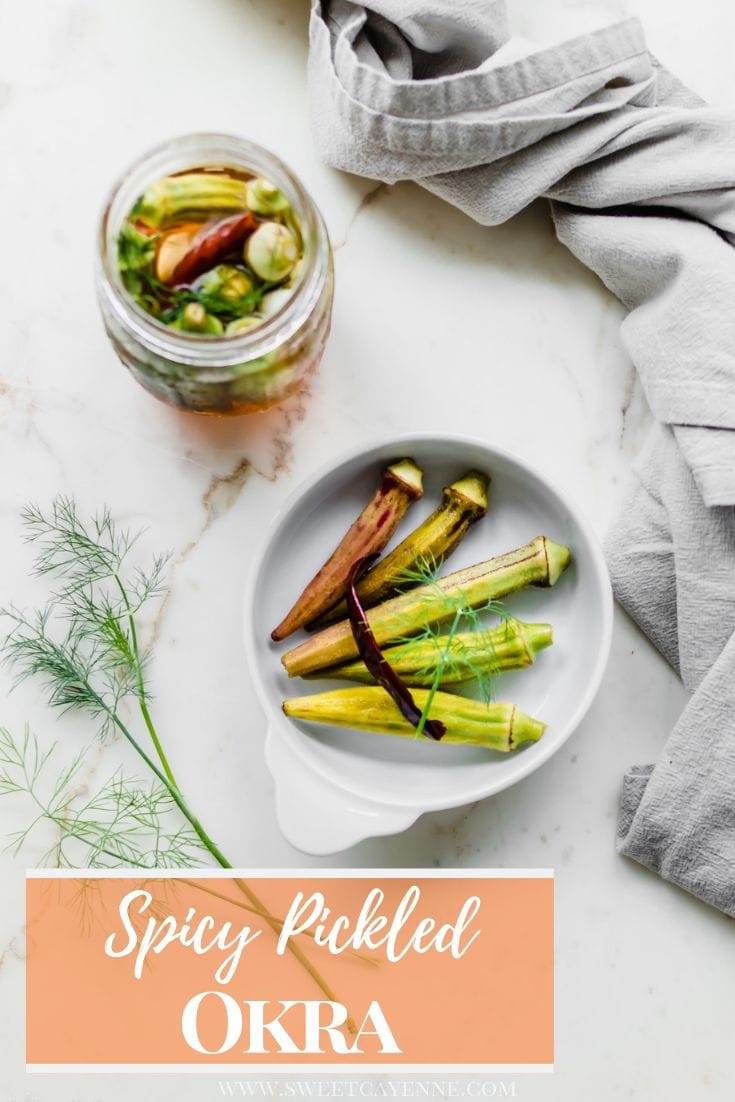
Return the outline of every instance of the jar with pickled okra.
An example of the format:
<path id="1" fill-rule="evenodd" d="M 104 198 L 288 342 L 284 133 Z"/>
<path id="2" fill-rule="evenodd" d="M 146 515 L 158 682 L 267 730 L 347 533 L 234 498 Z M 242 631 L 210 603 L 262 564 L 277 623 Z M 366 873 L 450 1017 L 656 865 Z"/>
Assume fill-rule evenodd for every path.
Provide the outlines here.
<path id="1" fill-rule="evenodd" d="M 292 172 L 274 155 L 244 139 L 210 134 L 183 137 L 164 144 L 142 158 L 116 186 L 104 210 L 100 227 L 97 290 L 105 328 L 120 359 L 147 390 L 172 406 L 204 414 L 237 414 L 261 410 L 282 401 L 300 387 L 321 360 L 329 330 L 333 289 L 332 255 L 325 226 L 316 206 Z"/>

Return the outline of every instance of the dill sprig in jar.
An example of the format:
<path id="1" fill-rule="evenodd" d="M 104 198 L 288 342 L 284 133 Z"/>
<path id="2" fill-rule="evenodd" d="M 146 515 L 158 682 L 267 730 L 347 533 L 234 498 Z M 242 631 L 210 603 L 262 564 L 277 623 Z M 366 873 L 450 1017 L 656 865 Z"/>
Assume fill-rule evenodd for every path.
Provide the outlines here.
<path id="1" fill-rule="evenodd" d="M 265 409 L 292 394 L 321 360 L 329 330 L 333 289 L 333 266 L 329 239 L 320 213 L 295 175 L 272 153 L 243 139 L 219 134 L 194 134 L 172 140 L 147 153 L 115 185 L 100 222 L 97 290 L 105 328 L 120 359 L 147 390 L 172 406 L 204 414 L 239 414 Z"/>

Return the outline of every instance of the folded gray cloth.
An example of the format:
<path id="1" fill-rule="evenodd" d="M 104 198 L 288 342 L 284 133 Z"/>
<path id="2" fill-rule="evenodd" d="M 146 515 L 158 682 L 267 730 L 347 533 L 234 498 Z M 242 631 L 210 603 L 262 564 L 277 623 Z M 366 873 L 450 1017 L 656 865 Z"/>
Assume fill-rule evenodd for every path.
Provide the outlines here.
<path id="1" fill-rule="evenodd" d="M 679 674 L 692 696 L 668 740 L 656 766 L 634 768 L 625 776 L 618 828 L 618 849 L 735 917 L 735 513 L 732 507 L 706 507 L 669 429 L 658 427 L 640 467 L 639 481 L 608 543 L 608 560 L 615 582 L 616 596 Z"/>
<path id="2" fill-rule="evenodd" d="M 630 309 L 621 332 L 659 425 L 641 477 L 607 548 L 616 595 L 676 669 L 694 695 L 656 766 L 633 771 L 625 780 L 619 831 L 620 850 L 724 910 L 735 915 L 735 518 L 735 148 L 735 113 L 706 107 L 650 57 L 638 21 L 628 20 L 522 56 L 510 36 L 504 0 L 369 0 L 312 0 L 310 90 L 315 139 L 323 159 L 334 166 L 390 183 L 411 178 L 485 225 L 501 223 L 541 195 L 550 199 L 558 236 Z"/>

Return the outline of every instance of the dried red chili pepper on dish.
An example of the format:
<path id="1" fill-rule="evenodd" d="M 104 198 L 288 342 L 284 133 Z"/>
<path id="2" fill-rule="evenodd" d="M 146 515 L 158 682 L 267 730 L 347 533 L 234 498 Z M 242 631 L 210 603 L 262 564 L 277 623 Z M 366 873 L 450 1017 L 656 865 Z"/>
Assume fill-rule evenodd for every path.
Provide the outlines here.
<path id="1" fill-rule="evenodd" d="M 405 719 L 418 729 L 421 723 L 422 711 L 416 704 L 409 688 L 388 663 L 376 641 L 356 589 L 359 578 L 378 558 L 376 553 L 356 561 L 350 571 L 346 596 L 350 624 L 355 642 L 361 658 L 369 672 L 391 697 Z M 447 727 L 440 721 L 426 718 L 422 733 L 438 742 L 446 733 Z"/>

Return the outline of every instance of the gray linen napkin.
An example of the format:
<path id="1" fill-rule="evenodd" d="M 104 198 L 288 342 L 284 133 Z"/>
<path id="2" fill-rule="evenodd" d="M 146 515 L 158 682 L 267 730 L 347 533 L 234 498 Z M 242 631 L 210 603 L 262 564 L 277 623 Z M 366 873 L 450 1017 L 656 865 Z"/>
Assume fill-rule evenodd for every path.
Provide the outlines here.
<path id="1" fill-rule="evenodd" d="M 625 776 L 618 827 L 618 849 L 734 917 L 735 913 L 735 513 L 732 507 L 706 507 L 670 430 L 657 426 L 638 469 L 638 482 L 608 544 L 608 557 L 618 599 L 676 670 L 692 696 L 668 740 L 656 766 L 634 768 Z"/>
<path id="2" fill-rule="evenodd" d="M 539 196 L 549 197 L 558 236 L 629 308 L 621 336 L 638 370 L 658 426 L 637 485 L 609 542 L 608 554 L 616 595 L 680 674 L 693 696 L 656 766 L 634 769 L 625 779 L 618 840 L 620 850 L 725 911 L 735 913 L 735 427 L 735 113 L 706 107 L 650 57 L 638 22 L 631 19 L 524 55 L 510 36 L 504 0 L 369 0 L 312 0 L 310 90 L 315 140 L 327 164 L 387 182 L 413 179 L 487 226 L 505 221 Z"/>

